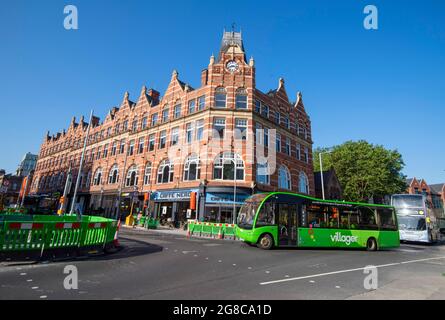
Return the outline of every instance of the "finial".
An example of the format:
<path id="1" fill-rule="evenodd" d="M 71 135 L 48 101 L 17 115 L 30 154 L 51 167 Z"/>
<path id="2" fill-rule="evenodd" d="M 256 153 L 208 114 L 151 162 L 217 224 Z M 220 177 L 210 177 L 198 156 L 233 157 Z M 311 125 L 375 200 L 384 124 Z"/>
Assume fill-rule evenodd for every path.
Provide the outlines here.
<path id="1" fill-rule="evenodd" d="M 212 52 L 212 56 L 211 54 L 209 65 L 213 65 L 215 60 L 215 58 Z"/>
<path id="2" fill-rule="evenodd" d="M 254 67 L 255 63 L 255 61 L 253 57 L 251 57 L 249 62 L 249 66 L 252 67 Z"/>
<path id="3" fill-rule="evenodd" d="M 129 98 L 129 93 L 127 90 L 124 95 L 124 100 L 128 100 Z"/>
<path id="4" fill-rule="evenodd" d="M 284 84 L 285 83 L 284 79 L 280 77 L 279 80 L 279 88 L 281 88 Z"/>
<path id="5" fill-rule="evenodd" d="M 178 73 L 176 69 L 174 69 L 172 73 L 172 77 L 175 78 L 177 78 L 178 77 Z"/>
<path id="6" fill-rule="evenodd" d="M 142 96 L 142 95 L 146 94 L 147 89 L 145 85 L 142 86 L 144 87 L 142 87 L 140 95 Z"/>

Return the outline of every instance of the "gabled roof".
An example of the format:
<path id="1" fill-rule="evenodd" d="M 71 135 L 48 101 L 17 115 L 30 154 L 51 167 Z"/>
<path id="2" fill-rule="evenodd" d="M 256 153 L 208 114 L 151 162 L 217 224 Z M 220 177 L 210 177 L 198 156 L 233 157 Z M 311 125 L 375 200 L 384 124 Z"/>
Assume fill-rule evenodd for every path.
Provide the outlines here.
<path id="1" fill-rule="evenodd" d="M 444 183 L 441 183 L 437 184 L 429 185 L 430 188 L 433 193 L 441 193 L 444 186 Z"/>

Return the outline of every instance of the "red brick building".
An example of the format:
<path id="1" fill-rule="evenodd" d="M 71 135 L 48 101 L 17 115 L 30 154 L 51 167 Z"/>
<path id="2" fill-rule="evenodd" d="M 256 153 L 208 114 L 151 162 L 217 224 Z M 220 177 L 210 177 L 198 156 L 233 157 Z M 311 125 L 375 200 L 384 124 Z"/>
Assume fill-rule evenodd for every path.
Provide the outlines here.
<path id="1" fill-rule="evenodd" d="M 234 202 L 237 210 L 249 194 L 267 190 L 288 190 L 315 195 L 312 158 L 311 122 L 305 110 L 301 94 L 297 93 L 296 102 L 290 102 L 284 80 L 279 78 L 277 89 L 265 93 L 256 88 L 256 70 L 253 58 L 247 61 L 241 34 L 236 32 L 225 32 L 218 57 L 211 57 L 207 68 L 202 71 L 200 88 L 195 88 L 180 80 L 177 72 L 173 71 L 167 90 L 162 97 L 156 90 L 143 87 L 138 97 L 133 102 L 126 92 L 120 106 L 112 108 L 101 123 L 98 117 L 93 117 L 85 155 L 78 196 L 79 205 L 87 212 L 92 209 L 104 208 L 106 215 L 114 215 L 119 209 L 122 215 L 127 214 L 131 202 L 136 200 L 136 207 L 141 208 L 145 205 L 152 215 L 185 220 L 191 197 L 196 191 L 198 216 L 209 220 L 232 221 Z M 62 192 L 70 166 L 75 182 L 88 125 L 82 117 L 78 123 L 74 117 L 67 130 L 51 136 L 47 134 L 41 147 L 31 192 L 36 193 L 47 193 L 57 190 Z M 72 197 L 74 185 L 68 197 Z"/>
<path id="2" fill-rule="evenodd" d="M 434 184 L 430 185 L 423 179 L 418 179 L 416 177 L 407 179 L 406 184 L 407 182 L 407 194 L 421 194 L 425 195 L 434 208 L 444 208 L 445 200 L 445 183 L 438 184 Z"/>

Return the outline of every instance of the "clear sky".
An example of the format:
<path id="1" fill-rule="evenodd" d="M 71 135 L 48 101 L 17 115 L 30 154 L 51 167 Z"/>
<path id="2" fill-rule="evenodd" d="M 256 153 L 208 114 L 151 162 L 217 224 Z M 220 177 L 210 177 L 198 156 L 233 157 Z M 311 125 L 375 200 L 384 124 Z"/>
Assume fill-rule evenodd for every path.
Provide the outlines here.
<path id="1" fill-rule="evenodd" d="M 425 178 L 430 183 L 445 182 L 445 79 L 445 1 L 350 0 L 264 1 L 135 1 L 62 0 L 28 1 L 2 1 L 0 16 L 0 112 L 2 136 L 0 140 L 0 167 L 12 172 L 26 151 L 37 152 L 47 130 L 54 133 L 68 127 L 72 116 L 88 115 L 91 107 L 102 120 L 109 109 L 120 104 L 125 91 L 130 91 L 130 98 L 136 99 L 143 85 L 165 91 L 173 69 L 178 69 L 180 79 L 194 86 L 199 86 L 201 70 L 207 67 L 211 53 L 218 53 L 223 27 L 230 29 L 233 22 L 241 29 L 247 54 L 256 58 L 257 86 L 264 91 L 277 87 L 279 77 L 286 79 L 286 88 L 293 101 L 297 91 L 302 91 L 307 110 L 311 116 L 314 146 L 331 146 L 349 140 L 363 139 L 401 151 L 406 165 L 404 174 Z M 379 30 L 366 30 L 363 26 L 363 9 L 368 4 L 376 5 L 379 11 Z M 63 28 L 64 5 L 76 4 L 79 15 L 79 29 L 68 31 Z"/>

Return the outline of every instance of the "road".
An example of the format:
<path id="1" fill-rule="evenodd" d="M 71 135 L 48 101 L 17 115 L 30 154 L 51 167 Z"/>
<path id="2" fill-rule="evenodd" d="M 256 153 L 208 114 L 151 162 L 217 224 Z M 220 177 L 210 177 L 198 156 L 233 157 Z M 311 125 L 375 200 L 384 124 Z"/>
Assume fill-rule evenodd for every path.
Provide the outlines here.
<path id="1" fill-rule="evenodd" d="M 398 249 L 376 252 L 337 250 L 280 249 L 269 251 L 264 251 L 240 242 L 208 239 L 188 239 L 183 236 L 152 231 L 121 229 L 120 240 L 123 249 L 115 254 L 103 255 L 86 259 L 49 263 L 4 265 L 0 266 L 0 299 L 212 299 L 369 299 L 445 299 L 445 246 L 440 245 L 428 246 L 404 244 Z M 78 290 L 66 290 L 63 285 L 66 276 L 63 272 L 66 265 L 75 265 L 78 271 Z M 367 290 L 364 286 L 365 275 L 363 268 L 370 265 L 378 266 L 378 290 Z"/>

